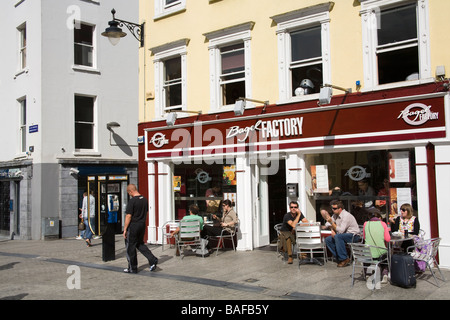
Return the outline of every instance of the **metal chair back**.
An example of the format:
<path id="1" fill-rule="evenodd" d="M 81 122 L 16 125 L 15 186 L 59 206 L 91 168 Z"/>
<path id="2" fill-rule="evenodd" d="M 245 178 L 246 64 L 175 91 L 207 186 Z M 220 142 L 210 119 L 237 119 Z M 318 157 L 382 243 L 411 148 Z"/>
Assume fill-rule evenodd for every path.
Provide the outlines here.
<path id="1" fill-rule="evenodd" d="M 361 243 L 350 243 L 353 258 L 352 279 L 352 286 L 354 285 L 355 267 L 362 267 L 364 276 L 366 269 L 371 269 L 371 267 L 375 269 L 372 282 L 372 291 L 376 288 L 380 288 L 381 280 L 381 274 L 378 269 L 379 265 L 382 263 L 388 263 L 387 254 L 383 257 L 378 259 L 373 258 L 372 251 L 383 251 L 387 253 L 387 249 L 382 247 L 373 246 Z"/>
<path id="2" fill-rule="evenodd" d="M 188 246 L 198 248 L 201 246 L 200 225 L 200 221 L 185 221 L 181 220 L 179 225 L 180 230 L 178 234 L 177 243 L 178 248 L 181 256 L 182 249 Z M 184 255 L 184 250 L 183 252 L 182 258 Z M 203 254 L 202 252 L 202 256 L 204 256 Z"/>
<path id="3" fill-rule="evenodd" d="M 165 245 L 167 245 L 167 241 L 171 236 L 171 232 L 175 231 L 179 226 L 179 220 L 170 220 L 163 224 L 162 228 L 161 226 L 162 232 L 162 252 L 164 249 Z M 169 246 L 170 248 L 170 244 L 169 242 Z"/>
<path id="4" fill-rule="evenodd" d="M 323 265 L 318 259 L 314 258 L 314 253 L 322 253 L 324 264 L 327 259 L 327 255 L 326 246 L 321 236 L 320 223 L 298 223 L 295 230 L 296 234 L 297 254 L 299 261 L 299 266 L 305 262 L 310 262 L 317 263 Z M 309 254 L 309 259 L 302 259 L 302 255 Z"/>
<path id="5" fill-rule="evenodd" d="M 432 238 L 434 239 L 420 240 L 413 246 L 407 247 L 407 252 L 412 256 L 415 261 L 421 261 L 425 262 L 435 281 L 437 286 L 440 287 L 439 283 L 431 266 L 435 266 L 438 270 L 441 276 L 441 280 L 445 282 L 446 280 L 441 271 L 437 262 L 436 257 L 438 251 L 441 238 Z M 414 249 L 414 251 L 411 250 Z"/>

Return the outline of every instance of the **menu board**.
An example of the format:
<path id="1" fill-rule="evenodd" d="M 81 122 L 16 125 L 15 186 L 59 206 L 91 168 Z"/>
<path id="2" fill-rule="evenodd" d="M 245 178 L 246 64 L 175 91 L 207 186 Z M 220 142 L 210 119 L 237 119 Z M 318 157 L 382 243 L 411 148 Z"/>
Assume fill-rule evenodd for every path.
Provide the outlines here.
<path id="1" fill-rule="evenodd" d="M 410 182 L 410 173 L 409 152 L 391 152 L 389 155 L 389 177 L 391 183 L 404 182 Z"/>
<path id="2" fill-rule="evenodd" d="M 327 165 L 315 165 L 311 167 L 312 188 L 313 192 L 320 193 L 325 193 L 329 192 L 328 168 Z"/>

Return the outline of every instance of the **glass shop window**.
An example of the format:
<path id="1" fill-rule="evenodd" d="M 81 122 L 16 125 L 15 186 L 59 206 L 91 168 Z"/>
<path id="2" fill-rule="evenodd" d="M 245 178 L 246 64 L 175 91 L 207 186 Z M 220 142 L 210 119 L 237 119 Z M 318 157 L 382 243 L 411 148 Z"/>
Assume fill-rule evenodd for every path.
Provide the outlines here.
<path id="1" fill-rule="evenodd" d="M 208 221 L 212 221 L 212 215 L 215 214 L 220 217 L 222 213 L 222 208 L 221 204 L 224 199 L 229 199 L 234 203 L 236 200 L 236 188 L 237 184 L 234 164 L 225 165 L 219 164 L 183 164 L 175 166 L 173 180 L 173 188 L 175 204 L 175 219 L 179 220 L 188 213 L 188 209 L 190 205 L 195 204 L 199 207 L 200 215 Z"/>
<path id="2" fill-rule="evenodd" d="M 329 206 L 329 202 L 334 199 L 343 201 L 346 210 L 354 214 L 358 224 L 362 224 L 366 221 L 373 210 L 378 210 L 386 221 L 397 216 L 398 210 L 403 203 L 410 203 L 416 211 L 417 207 L 415 172 L 415 158 L 413 149 L 404 149 L 400 150 L 385 150 L 307 155 L 307 182 L 307 187 L 310 191 L 309 196 L 308 210 L 315 210 L 317 221 L 323 221 L 319 211 L 322 206 Z"/>

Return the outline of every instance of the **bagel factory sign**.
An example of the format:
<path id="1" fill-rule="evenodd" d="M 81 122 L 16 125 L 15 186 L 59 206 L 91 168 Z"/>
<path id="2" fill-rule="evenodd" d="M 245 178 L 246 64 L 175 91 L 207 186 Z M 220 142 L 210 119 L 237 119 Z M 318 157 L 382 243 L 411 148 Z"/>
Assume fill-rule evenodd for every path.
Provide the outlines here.
<path id="1" fill-rule="evenodd" d="M 385 142 L 440 138 L 446 138 L 444 97 L 440 96 L 415 101 L 385 102 L 375 101 L 374 105 L 347 105 L 283 111 L 274 107 L 264 113 L 251 115 L 251 110 L 243 117 L 236 117 L 230 113 L 221 114 L 214 119 L 209 115 L 179 119 L 173 127 L 166 126 L 165 122 L 151 122 L 139 125 L 144 126 L 146 159 L 199 155 L 205 156 L 230 155 L 241 153 L 266 152 L 290 149 L 297 150 L 303 148 L 335 146 L 339 145 L 381 143 Z"/>

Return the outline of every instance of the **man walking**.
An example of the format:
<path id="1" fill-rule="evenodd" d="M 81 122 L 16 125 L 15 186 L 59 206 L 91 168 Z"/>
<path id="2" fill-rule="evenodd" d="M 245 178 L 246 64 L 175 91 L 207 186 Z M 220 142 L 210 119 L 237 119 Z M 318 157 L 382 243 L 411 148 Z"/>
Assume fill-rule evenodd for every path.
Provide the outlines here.
<path id="1" fill-rule="evenodd" d="M 129 273 L 137 273 L 137 250 L 139 250 L 148 260 L 150 267 L 150 271 L 155 271 L 158 260 L 144 243 L 145 228 L 148 211 L 148 202 L 146 198 L 140 194 L 134 184 L 130 184 L 127 188 L 127 193 L 132 197 L 128 203 L 126 210 L 125 222 L 123 235 L 125 239 L 128 264 L 128 268 L 124 269 L 124 272 Z"/>

